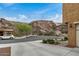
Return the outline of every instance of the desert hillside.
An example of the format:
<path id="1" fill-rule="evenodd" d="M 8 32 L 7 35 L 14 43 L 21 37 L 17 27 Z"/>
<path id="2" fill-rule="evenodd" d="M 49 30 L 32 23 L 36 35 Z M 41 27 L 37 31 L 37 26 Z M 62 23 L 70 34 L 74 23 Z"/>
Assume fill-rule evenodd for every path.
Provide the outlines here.
<path id="1" fill-rule="evenodd" d="M 33 34 L 44 35 L 53 35 L 55 31 L 54 31 L 56 27 L 56 25 L 53 21 L 41 20 L 37 20 L 39 21 L 35 21 L 31 22 L 32 26 L 32 32 Z"/>

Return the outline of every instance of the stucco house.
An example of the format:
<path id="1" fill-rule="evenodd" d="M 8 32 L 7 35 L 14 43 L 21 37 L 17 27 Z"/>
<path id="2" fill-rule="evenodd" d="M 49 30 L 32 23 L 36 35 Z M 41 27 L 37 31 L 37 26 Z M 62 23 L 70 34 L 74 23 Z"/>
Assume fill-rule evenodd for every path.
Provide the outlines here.
<path id="1" fill-rule="evenodd" d="M 63 6 L 63 22 L 66 26 L 67 24 L 68 30 L 68 46 L 71 47 L 79 47 L 79 3 L 64 3 Z"/>
<path id="2" fill-rule="evenodd" d="M 0 36 L 8 35 L 12 34 L 13 30 L 12 24 L 8 21 L 2 18 L 0 18 Z"/>

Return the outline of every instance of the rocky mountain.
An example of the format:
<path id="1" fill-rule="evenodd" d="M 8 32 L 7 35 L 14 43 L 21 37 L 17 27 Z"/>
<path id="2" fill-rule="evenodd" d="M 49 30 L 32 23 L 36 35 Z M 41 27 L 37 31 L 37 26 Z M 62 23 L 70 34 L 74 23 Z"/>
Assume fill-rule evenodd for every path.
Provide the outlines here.
<path id="1" fill-rule="evenodd" d="M 8 29 L 13 28 L 13 24 L 9 22 L 10 21 L 3 19 L 5 18 L 0 18 L 0 28 L 3 29 L 1 28 L 6 29 L 7 28 Z"/>
<path id="2" fill-rule="evenodd" d="M 56 25 L 53 21 L 41 20 L 38 21 L 35 21 L 31 22 L 32 26 L 32 33 L 35 34 L 41 35 L 44 34 L 49 34 L 50 33 L 51 34 L 52 33 L 53 35 L 52 30 L 55 29 Z"/>

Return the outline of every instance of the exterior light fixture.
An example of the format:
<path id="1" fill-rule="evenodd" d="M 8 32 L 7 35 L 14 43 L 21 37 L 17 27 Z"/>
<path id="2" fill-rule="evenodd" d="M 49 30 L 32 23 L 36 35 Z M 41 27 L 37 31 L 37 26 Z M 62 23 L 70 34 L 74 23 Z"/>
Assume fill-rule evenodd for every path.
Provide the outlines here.
<path id="1" fill-rule="evenodd" d="M 69 27 L 72 28 L 72 24 L 70 24 Z"/>

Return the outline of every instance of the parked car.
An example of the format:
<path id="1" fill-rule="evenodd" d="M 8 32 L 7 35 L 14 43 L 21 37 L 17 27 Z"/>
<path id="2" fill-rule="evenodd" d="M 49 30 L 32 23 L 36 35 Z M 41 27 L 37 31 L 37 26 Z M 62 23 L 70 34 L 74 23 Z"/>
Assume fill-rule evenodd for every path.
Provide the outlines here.
<path id="1" fill-rule="evenodd" d="M 0 39 L 4 40 L 7 39 L 14 39 L 14 36 L 12 35 L 7 36 L 9 35 L 5 36 L 0 36 Z"/>

